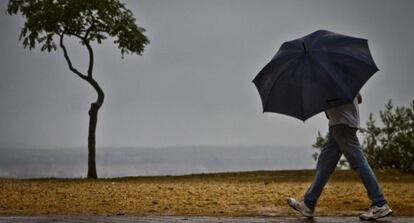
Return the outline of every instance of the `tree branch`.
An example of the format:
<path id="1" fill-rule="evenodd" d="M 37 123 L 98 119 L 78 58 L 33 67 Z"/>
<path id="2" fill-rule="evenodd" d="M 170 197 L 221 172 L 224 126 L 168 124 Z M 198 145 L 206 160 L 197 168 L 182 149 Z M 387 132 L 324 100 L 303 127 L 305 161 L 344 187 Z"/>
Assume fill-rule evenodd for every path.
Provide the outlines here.
<path id="1" fill-rule="evenodd" d="M 70 70 L 74 73 L 76 74 L 81 78 L 85 80 L 87 80 L 87 76 L 78 71 L 77 69 L 73 67 L 72 63 L 68 55 L 67 49 L 66 48 L 63 42 L 63 38 L 65 34 L 65 32 L 62 32 L 60 35 L 60 46 L 62 49 L 64 53 L 64 56 L 66 60 Z"/>
<path id="2" fill-rule="evenodd" d="M 98 95 L 98 97 L 95 103 L 98 109 L 102 106 L 104 99 L 104 93 L 103 91 L 96 80 L 94 80 L 92 75 L 93 69 L 94 59 L 92 47 L 91 47 L 89 42 L 77 35 L 74 35 L 82 39 L 87 47 L 89 54 L 89 61 L 88 74 L 87 76 L 78 71 L 76 68 L 74 68 L 70 59 L 66 48 L 63 42 L 63 38 L 66 32 L 62 32 L 60 35 L 60 46 L 64 52 L 64 56 L 66 60 L 70 70 L 86 81 L 93 86 L 93 87 L 96 91 Z"/>
<path id="3" fill-rule="evenodd" d="M 95 29 L 95 18 L 93 18 L 92 21 L 91 26 L 90 24 L 90 28 L 89 26 L 88 28 L 85 32 L 85 34 L 83 38 L 86 40 L 87 39 L 89 34 L 92 30 L 94 27 Z M 92 14 L 91 16 L 93 17 Z"/>
<path id="4" fill-rule="evenodd" d="M 68 33 L 69 35 L 73 35 L 79 38 L 86 46 L 88 51 L 89 57 L 89 64 L 88 68 L 87 75 L 88 78 L 92 78 L 94 62 L 94 56 L 92 48 L 88 39 L 88 36 L 94 27 L 94 20 L 89 28 L 85 31 L 85 35 L 83 36 L 73 33 Z"/>
<path id="5" fill-rule="evenodd" d="M 93 69 L 94 63 L 94 56 L 92 48 L 89 42 L 85 40 L 85 44 L 88 50 L 89 56 L 89 64 L 87 74 L 88 74 L 88 78 L 92 78 Z"/>

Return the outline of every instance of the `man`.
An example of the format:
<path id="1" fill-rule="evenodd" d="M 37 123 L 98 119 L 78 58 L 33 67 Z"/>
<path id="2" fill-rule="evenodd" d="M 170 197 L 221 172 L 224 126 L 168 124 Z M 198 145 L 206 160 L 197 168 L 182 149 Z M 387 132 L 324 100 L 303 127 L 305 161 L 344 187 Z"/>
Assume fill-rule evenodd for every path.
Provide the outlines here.
<path id="1" fill-rule="evenodd" d="M 320 196 L 325 185 L 334 171 L 341 156 L 343 154 L 348 161 L 352 169 L 357 172 L 367 191 L 369 197 L 372 202 L 371 206 L 367 212 L 360 215 L 359 218 L 362 220 L 374 220 L 388 216 L 392 214 L 392 210 L 388 207 L 387 203 L 379 186 L 376 178 L 363 153 L 362 148 L 358 140 L 356 133 L 360 126 L 360 122 L 358 104 L 362 103 L 362 96 L 358 94 L 353 103 L 329 109 L 325 112 L 329 120 L 329 131 L 326 144 L 319 155 L 316 169 L 315 178 L 305 194 L 303 200 L 298 201 L 293 198 L 288 198 L 288 204 L 303 215 L 310 218 L 314 216 L 314 212 L 317 201 Z"/>

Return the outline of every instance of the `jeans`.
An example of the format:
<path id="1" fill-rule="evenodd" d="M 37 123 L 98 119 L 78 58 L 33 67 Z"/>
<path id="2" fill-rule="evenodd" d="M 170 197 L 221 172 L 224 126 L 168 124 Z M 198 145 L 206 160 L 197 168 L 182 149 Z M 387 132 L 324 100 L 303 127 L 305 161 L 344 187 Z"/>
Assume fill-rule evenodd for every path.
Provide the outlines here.
<path id="1" fill-rule="evenodd" d="M 358 175 L 367 191 L 369 197 L 372 202 L 372 205 L 381 206 L 387 203 L 379 186 L 376 178 L 364 155 L 356 134 L 357 129 L 348 126 L 344 124 L 330 126 L 326 144 L 319 155 L 316 169 L 315 178 L 311 185 L 308 189 L 304 196 L 304 202 L 310 209 L 314 210 L 318 199 L 320 196 L 325 185 L 334 171 L 341 156 L 343 154 L 349 163 L 351 168 L 358 173 Z"/>

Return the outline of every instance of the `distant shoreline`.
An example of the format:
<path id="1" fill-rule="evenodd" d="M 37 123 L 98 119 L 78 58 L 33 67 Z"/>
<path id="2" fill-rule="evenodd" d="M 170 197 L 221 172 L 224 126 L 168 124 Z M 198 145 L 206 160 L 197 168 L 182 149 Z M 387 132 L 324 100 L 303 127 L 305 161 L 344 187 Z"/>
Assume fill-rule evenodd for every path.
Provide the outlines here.
<path id="1" fill-rule="evenodd" d="M 142 148 L 107 148 L 97 149 L 97 166 L 98 176 L 108 178 L 127 176 L 145 176 L 178 175 L 197 173 L 236 172 L 244 171 L 265 170 L 311 169 L 317 166 L 312 157 L 313 149 L 305 147 L 248 146 L 232 147 L 194 146 L 190 147 Z M 86 175 L 87 167 L 87 150 L 80 148 L 52 149 L 33 149 L 0 149 L 0 177 L 7 178 L 46 178 L 51 177 L 80 178 Z"/>
<path id="2" fill-rule="evenodd" d="M 292 170 L 260 170 L 246 171 L 224 172 L 202 173 L 195 173 L 176 175 L 141 176 L 127 176 L 107 178 L 103 177 L 98 177 L 98 179 L 88 179 L 85 177 L 74 178 L 54 177 L 28 178 L 14 178 L 0 177 L 0 180 L 35 181 L 51 180 L 64 181 L 80 180 L 103 181 L 122 181 L 135 180 L 139 181 L 152 180 L 205 180 L 216 180 L 231 181 L 235 179 L 240 180 L 254 180 L 267 179 L 281 181 L 309 181 L 313 179 L 315 171 L 315 169 L 296 169 Z M 403 173 L 397 169 L 392 170 L 373 170 L 380 181 L 387 182 L 414 182 L 414 172 Z M 347 169 L 336 169 L 329 181 L 360 181 L 355 171 Z"/>

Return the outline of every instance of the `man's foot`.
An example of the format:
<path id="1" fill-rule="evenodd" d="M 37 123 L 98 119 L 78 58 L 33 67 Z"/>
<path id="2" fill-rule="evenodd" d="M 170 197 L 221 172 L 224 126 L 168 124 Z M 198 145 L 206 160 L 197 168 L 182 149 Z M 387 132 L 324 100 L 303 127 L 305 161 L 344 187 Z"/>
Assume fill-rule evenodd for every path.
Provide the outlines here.
<path id="1" fill-rule="evenodd" d="M 389 208 L 387 204 L 384 204 L 384 205 L 380 207 L 376 206 L 375 205 L 370 207 L 370 208 L 367 212 L 360 215 L 359 218 L 366 221 L 375 220 L 381 218 L 386 217 L 391 215 L 393 211 Z"/>
<path id="2" fill-rule="evenodd" d="M 288 198 L 287 202 L 288 202 L 289 205 L 297 211 L 301 213 L 302 215 L 306 217 L 311 218 L 314 216 L 314 211 L 307 207 L 303 200 L 301 201 L 297 201 L 293 198 Z"/>

